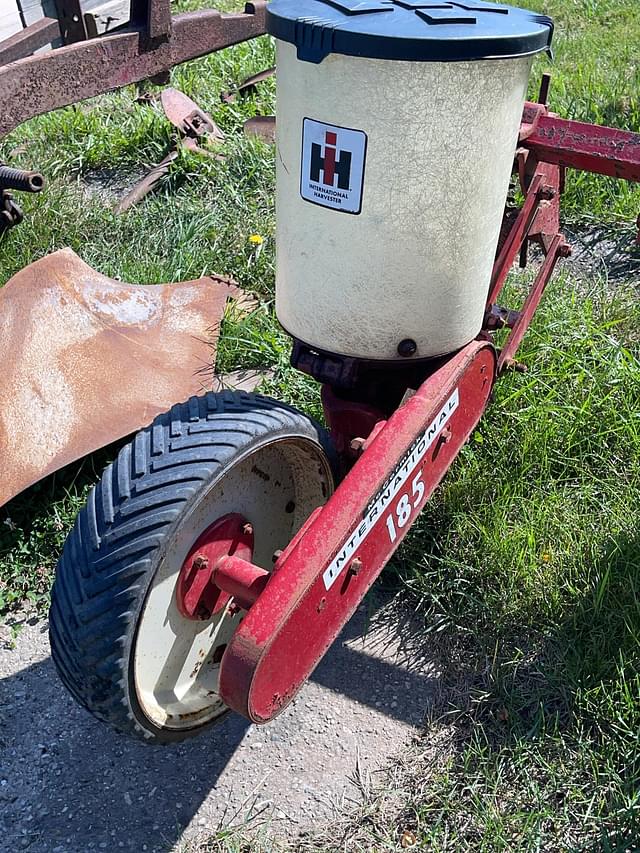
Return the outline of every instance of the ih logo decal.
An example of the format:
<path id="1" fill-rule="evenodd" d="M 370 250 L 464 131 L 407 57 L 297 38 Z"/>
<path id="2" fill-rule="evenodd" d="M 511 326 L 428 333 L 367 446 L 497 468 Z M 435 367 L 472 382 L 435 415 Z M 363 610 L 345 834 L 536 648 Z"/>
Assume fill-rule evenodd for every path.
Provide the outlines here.
<path id="1" fill-rule="evenodd" d="M 361 213 L 363 192 L 367 137 L 365 132 L 331 125 L 305 118 L 303 122 L 301 177 L 301 197 L 307 201 L 345 213 L 357 214 Z"/>
<path id="2" fill-rule="evenodd" d="M 324 157 L 322 151 L 322 146 L 314 142 L 311 146 L 311 182 L 322 183 L 328 187 L 334 187 L 336 176 L 338 189 L 350 190 L 350 180 L 352 155 L 350 151 L 340 151 L 338 159 L 336 159 L 337 133 L 330 131 L 326 131 L 325 136 Z"/>

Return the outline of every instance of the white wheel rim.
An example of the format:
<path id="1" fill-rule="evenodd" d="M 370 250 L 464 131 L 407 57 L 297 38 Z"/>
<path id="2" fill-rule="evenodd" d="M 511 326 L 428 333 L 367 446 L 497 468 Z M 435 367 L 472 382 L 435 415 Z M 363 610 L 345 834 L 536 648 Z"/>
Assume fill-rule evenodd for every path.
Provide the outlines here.
<path id="1" fill-rule="evenodd" d="M 202 726 L 225 713 L 227 708 L 218 694 L 219 665 L 222 654 L 243 615 L 229 614 L 229 606 L 207 621 L 193 621 L 182 616 L 177 609 L 175 592 L 179 572 L 194 542 L 213 522 L 229 513 L 239 513 L 254 526 L 254 563 L 268 570 L 272 569 L 274 551 L 284 548 L 312 511 L 326 501 L 333 487 L 329 466 L 321 450 L 311 442 L 302 438 L 289 438 L 268 442 L 237 460 L 219 476 L 180 522 L 167 546 L 150 587 L 140 617 L 133 651 L 133 674 L 138 703 L 143 713 L 155 727 L 182 730 Z"/>

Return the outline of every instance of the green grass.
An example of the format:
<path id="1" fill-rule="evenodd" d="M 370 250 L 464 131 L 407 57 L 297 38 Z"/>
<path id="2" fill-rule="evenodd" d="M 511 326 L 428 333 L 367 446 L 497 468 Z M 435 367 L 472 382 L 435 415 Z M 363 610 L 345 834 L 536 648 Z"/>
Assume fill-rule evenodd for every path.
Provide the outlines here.
<path id="1" fill-rule="evenodd" d="M 425 612 L 427 626 L 437 633 L 435 648 L 445 661 L 441 696 L 427 743 L 446 731 L 451 740 L 451 753 L 433 772 L 423 798 L 415 802 L 416 818 L 426 850 L 534 850 L 625 849 L 637 836 L 640 795 L 640 347 L 638 292 L 630 285 L 613 292 L 602 283 L 587 293 L 575 281 L 557 278 L 522 351 L 533 371 L 526 378 L 512 376 L 499 386 L 494 404 L 454 472 L 427 508 L 396 566 Z"/>
<path id="2" fill-rule="evenodd" d="M 638 52 L 640 41 L 640 11 L 636 0 L 517 0 L 514 4 L 550 15 L 554 20 L 554 61 L 551 65 L 542 56 L 535 61 L 529 96 L 535 100 L 537 96 L 537 81 L 544 70 L 552 71 L 552 84 L 549 99 L 549 108 L 566 118 L 619 127 L 636 132 L 640 131 L 640 60 Z M 565 219 L 595 220 L 635 220 L 640 206 L 640 192 L 637 186 L 621 181 L 570 172 L 563 207 Z"/>
<path id="3" fill-rule="evenodd" d="M 571 272 L 555 278 L 521 350 L 530 373 L 510 375 L 499 384 L 494 403 L 386 574 L 422 614 L 442 671 L 440 695 L 422 739 L 355 815 L 337 818 L 331 841 L 314 834 L 296 843 L 299 849 L 336 850 L 341 832 L 346 850 L 394 850 L 404 830 L 415 832 L 417 848 L 432 851 L 483 850 L 618 851 L 638 849 L 640 698 L 640 310 L 636 283 L 579 280 Z M 274 111 L 274 81 L 261 85 L 257 94 L 228 106 L 220 103 L 219 92 L 274 62 L 271 42 L 263 38 L 173 70 L 172 84 L 194 98 L 225 129 L 224 162 L 183 152 L 158 192 L 120 218 L 111 213 L 114 204 L 144 168 L 160 160 L 171 143 L 171 130 L 157 107 L 136 104 L 134 87 L 28 122 L 0 144 L 0 157 L 18 166 L 38 166 L 50 181 L 46 193 L 25 200 L 26 222 L 0 239 L 0 280 L 4 281 L 31 260 L 68 245 L 103 273 L 131 281 L 154 282 L 188 279 L 210 272 L 227 272 L 260 298 L 260 307 L 248 317 L 227 316 L 219 349 L 218 368 L 269 367 L 275 372 L 264 390 L 319 416 L 318 386 L 288 367 L 289 341 L 276 324 L 272 306 L 274 275 L 273 150 L 241 135 L 245 118 Z M 640 8 L 636 0 L 524 0 L 521 4 L 555 16 L 556 30 L 551 105 L 560 115 L 640 130 Z M 112 447 L 42 482 L 0 510 L 0 609 L 10 620 L 26 601 L 44 613 L 55 560 L 84 495 L 113 451 Z M 566 221 L 615 223 L 631 239 L 632 223 L 640 209 L 640 190 L 632 185 L 588 176 L 570 175 L 563 204 Z M 211 842 L 211 849 L 241 849 L 247 842 L 242 834 Z M 508 292 L 516 302 L 528 278 L 515 273 Z M 268 835 L 250 841 L 252 851 L 272 848 Z M 547 62 L 536 59 L 531 95 Z M 265 237 L 260 252 L 247 239 L 256 232 Z M 26 141 L 29 152 L 11 155 Z M 181 8 L 207 5 L 188 1 Z"/>

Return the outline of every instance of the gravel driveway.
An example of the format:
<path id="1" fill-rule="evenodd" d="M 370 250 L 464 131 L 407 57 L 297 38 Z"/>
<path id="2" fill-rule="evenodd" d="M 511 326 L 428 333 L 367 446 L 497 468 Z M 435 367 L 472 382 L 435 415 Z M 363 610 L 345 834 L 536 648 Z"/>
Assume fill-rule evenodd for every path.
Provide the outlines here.
<path id="1" fill-rule="evenodd" d="M 221 824 L 241 823 L 253 808 L 267 804 L 286 834 L 325 821 L 337 799 L 358 795 L 351 781 L 358 764 L 362 772 L 375 772 L 409 739 L 421 722 L 433 692 L 435 675 L 428 656 L 427 640 L 411 628 L 411 617 L 391 603 L 370 599 L 354 617 L 296 701 L 272 724 L 259 728 L 234 715 L 208 733 L 178 746 L 150 746 L 115 734 L 76 705 L 61 686 L 50 658 L 46 621 L 28 625 L 19 635 L 14 648 L 0 647 L 0 850 L 40 853 L 85 853 L 89 850 L 173 851 L 185 840 L 209 834 Z"/>

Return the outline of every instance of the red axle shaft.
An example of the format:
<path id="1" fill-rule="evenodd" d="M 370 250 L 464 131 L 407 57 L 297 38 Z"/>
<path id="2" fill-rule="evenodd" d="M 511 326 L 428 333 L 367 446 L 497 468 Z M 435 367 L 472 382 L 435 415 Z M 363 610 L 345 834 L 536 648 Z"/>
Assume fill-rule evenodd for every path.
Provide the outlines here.
<path id="1" fill-rule="evenodd" d="M 249 610 L 264 589 L 270 577 L 270 573 L 237 556 L 230 555 L 220 558 L 217 562 L 211 577 L 210 582 L 234 599 L 234 603 L 244 610 Z"/>

